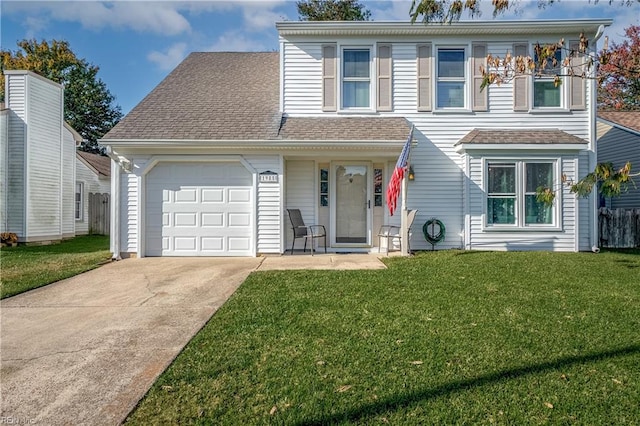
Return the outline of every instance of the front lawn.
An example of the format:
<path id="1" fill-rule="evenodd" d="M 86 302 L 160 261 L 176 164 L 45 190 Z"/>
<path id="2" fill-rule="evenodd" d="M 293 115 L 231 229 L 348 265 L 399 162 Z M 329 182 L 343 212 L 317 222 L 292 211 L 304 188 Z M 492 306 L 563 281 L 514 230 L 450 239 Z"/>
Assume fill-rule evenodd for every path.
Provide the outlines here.
<path id="1" fill-rule="evenodd" d="M 82 236 L 56 244 L 40 246 L 29 246 L 7 247 L 0 249 L 0 266 L 2 271 L 0 281 L 0 298 L 4 298 L 66 278 L 94 268 L 110 258 L 109 236 Z"/>
<path id="2" fill-rule="evenodd" d="M 640 251 L 618 253 L 490 253 L 449 251 L 421 253 L 413 258 L 391 258 L 385 271 L 278 271 L 253 273 L 235 294 L 189 344 L 157 382 L 127 420 L 132 424 L 274 424 L 297 425 L 320 424 L 640 424 Z"/>

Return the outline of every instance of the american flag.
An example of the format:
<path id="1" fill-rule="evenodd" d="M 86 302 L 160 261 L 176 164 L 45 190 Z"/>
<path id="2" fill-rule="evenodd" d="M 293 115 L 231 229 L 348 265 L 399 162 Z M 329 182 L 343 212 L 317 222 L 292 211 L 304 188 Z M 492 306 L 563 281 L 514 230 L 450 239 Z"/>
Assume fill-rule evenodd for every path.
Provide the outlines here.
<path id="1" fill-rule="evenodd" d="M 408 160 L 413 136 L 414 126 L 412 126 L 410 133 L 406 142 L 398 159 L 393 173 L 387 186 L 386 199 L 390 215 L 393 216 L 397 206 L 397 199 L 401 189 L 402 181 L 408 165 Z"/>

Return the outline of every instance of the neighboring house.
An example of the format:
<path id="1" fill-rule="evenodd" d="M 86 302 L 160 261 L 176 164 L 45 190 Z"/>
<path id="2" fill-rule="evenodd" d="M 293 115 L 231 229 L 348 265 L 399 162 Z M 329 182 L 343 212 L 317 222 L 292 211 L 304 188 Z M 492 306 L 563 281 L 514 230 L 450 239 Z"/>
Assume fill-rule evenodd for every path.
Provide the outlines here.
<path id="1" fill-rule="evenodd" d="M 628 162 L 632 163 L 632 173 L 640 172 L 640 111 L 598 111 L 597 123 L 598 147 L 598 162 L 611 162 L 616 170 L 622 167 Z M 635 185 L 629 185 L 628 191 L 617 197 L 603 199 L 602 203 L 611 208 L 640 208 L 640 178 L 634 178 Z"/>
<path id="2" fill-rule="evenodd" d="M 192 53 L 102 140 L 115 162 L 112 197 L 112 250 L 115 256 L 253 256 L 264 253 L 284 253 L 292 241 L 286 208 L 300 208 L 307 224 L 323 224 L 327 228 L 330 251 L 369 251 L 378 246 L 377 231 L 383 223 L 399 224 L 399 213 L 390 218 L 385 204 L 385 189 L 411 126 L 415 125 L 411 162 L 416 179 L 408 183 L 407 208 L 419 210 L 411 243 L 412 250 L 431 248 L 420 233 L 423 223 L 434 216 L 446 225 L 446 239 L 435 248 L 575 251 L 592 249 L 597 243 L 596 196 L 578 199 L 560 184 L 562 174 L 575 179 L 588 173 L 595 165 L 595 86 L 589 79 L 564 77 L 557 87 L 551 75 L 545 78 L 518 77 L 512 82 L 479 90 L 482 79 L 479 69 L 487 55 L 533 54 L 533 44 L 566 40 L 566 48 L 574 48 L 582 31 L 592 41 L 611 20 L 591 20 L 458 22 L 449 25 L 394 22 L 278 22 L 280 53 Z M 550 184 L 560 191 L 552 207 L 536 203 L 535 188 Z"/>
<path id="3" fill-rule="evenodd" d="M 57 241 L 75 236 L 74 202 L 75 158 L 76 145 L 82 140 L 79 134 L 63 121 L 63 87 L 30 71 L 15 71 L 5 70 L 5 107 L 0 114 L 0 175 L 2 179 L 0 202 L 0 231 L 16 233 L 20 242 L 44 242 Z"/>
<path id="4" fill-rule="evenodd" d="M 107 157 L 100 155 L 77 150 L 76 155 L 75 206 L 74 207 L 75 227 L 76 235 L 84 235 L 90 233 L 89 224 L 89 195 L 93 193 L 98 194 L 110 194 L 111 188 L 110 178 L 111 174 L 111 160 Z"/>

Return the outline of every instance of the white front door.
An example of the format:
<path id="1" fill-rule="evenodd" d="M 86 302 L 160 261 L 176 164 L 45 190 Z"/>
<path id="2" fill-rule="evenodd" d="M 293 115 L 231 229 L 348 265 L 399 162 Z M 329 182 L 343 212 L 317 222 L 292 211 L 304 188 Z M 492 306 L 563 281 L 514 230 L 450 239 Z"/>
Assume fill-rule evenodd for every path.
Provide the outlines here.
<path id="1" fill-rule="evenodd" d="M 334 162 L 331 167 L 333 178 L 333 203 L 334 209 L 332 213 L 333 244 L 337 247 L 365 247 L 371 245 L 371 179 L 371 162 Z"/>

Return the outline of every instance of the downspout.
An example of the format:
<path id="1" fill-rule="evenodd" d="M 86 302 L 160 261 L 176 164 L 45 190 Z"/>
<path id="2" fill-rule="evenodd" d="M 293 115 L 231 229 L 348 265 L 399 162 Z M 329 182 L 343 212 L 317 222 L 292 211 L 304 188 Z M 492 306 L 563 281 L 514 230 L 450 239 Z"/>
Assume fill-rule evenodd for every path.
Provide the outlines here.
<path id="1" fill-rule="evenodd" d="M 596 71 L 596 67 L 593 67 L 590 86 L 591 106 L 590 129 L 592 144 L 592 149 L 589 154 L 589 170 L 594 170 L 597 163 L 597 114 L 597 87 L 595 83 Z M 598 190 L 597 186 L 591 194 L 592 210 L 593 208 L 592 218 L 591 241 L 591 249 L 593 253 L 600 253 L 599 245 L 598 214 Z M 593 39 L 593 49 L 597 55 L 597 43 L 603 34 L 605 27 L 600 25 Z"/>

